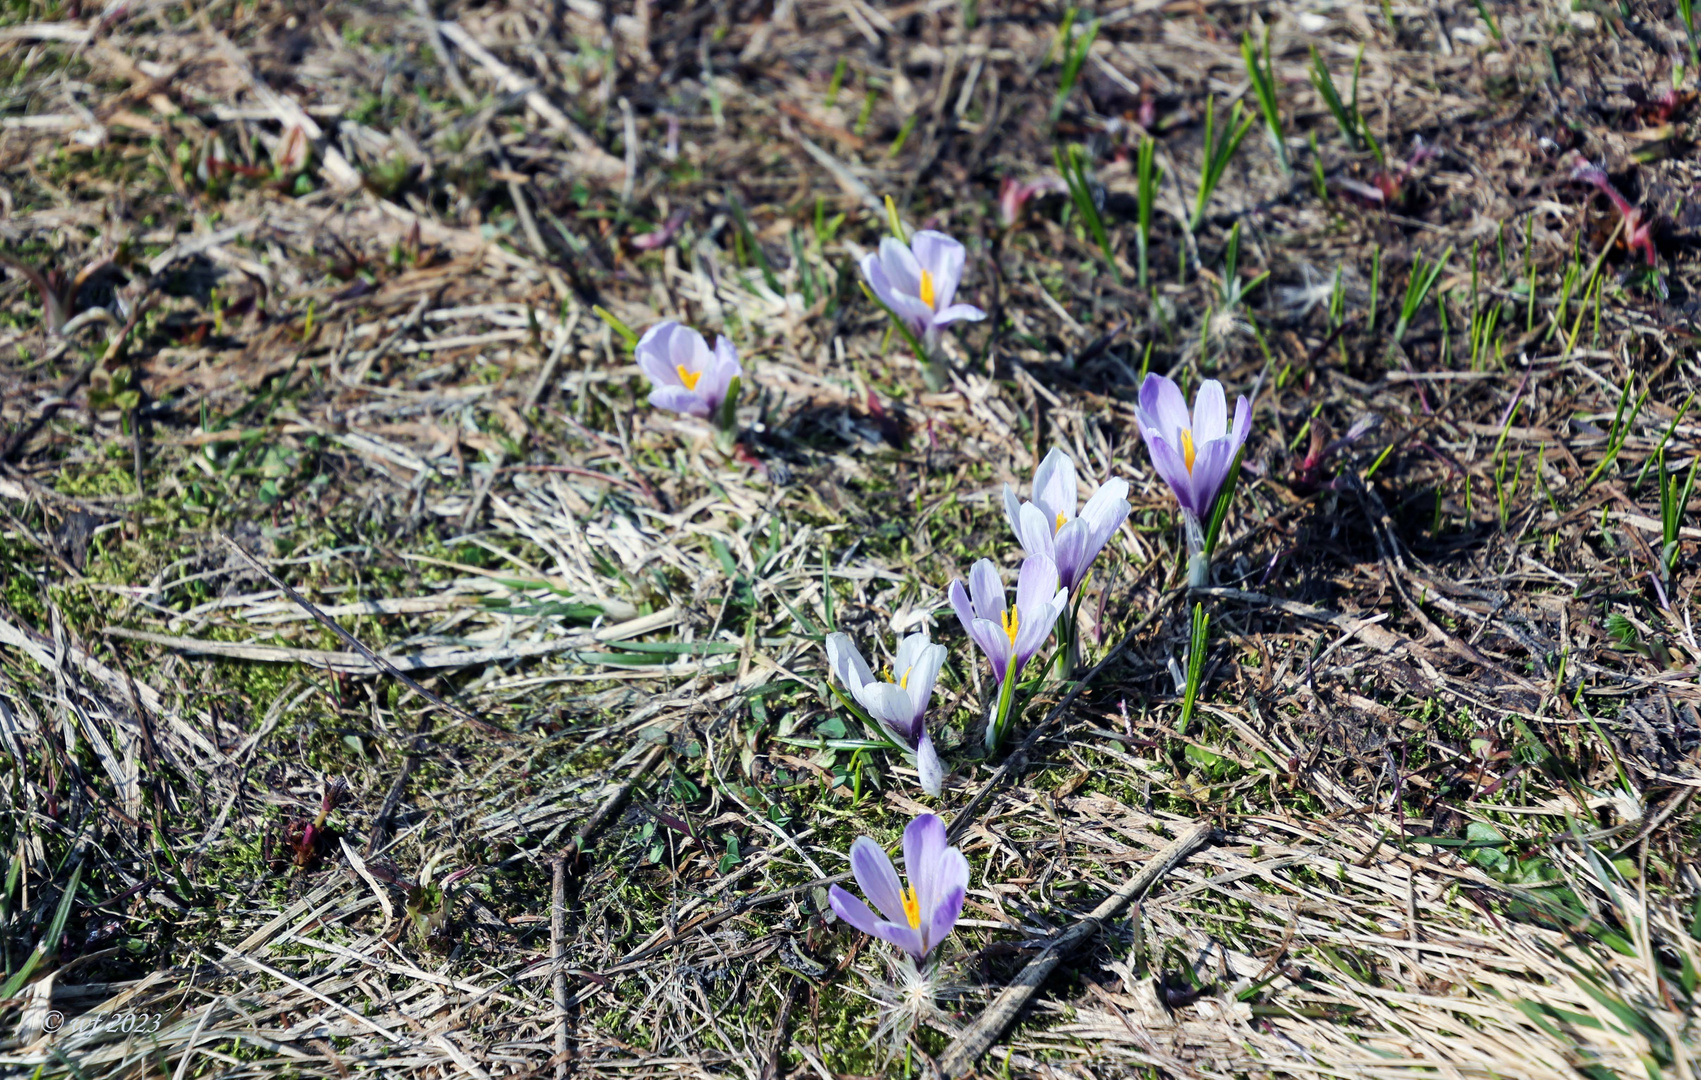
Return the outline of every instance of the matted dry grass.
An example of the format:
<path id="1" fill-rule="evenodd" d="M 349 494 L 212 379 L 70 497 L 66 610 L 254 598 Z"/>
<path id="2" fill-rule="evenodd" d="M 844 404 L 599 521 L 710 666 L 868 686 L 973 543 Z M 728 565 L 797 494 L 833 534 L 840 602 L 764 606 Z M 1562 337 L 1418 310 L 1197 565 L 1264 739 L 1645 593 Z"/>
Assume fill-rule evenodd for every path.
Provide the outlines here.
<path id="1" fill-rule="evenodd" d="M 0 512 L 0 960 L 0 1066 L 31 1075 L 816 1075 L 921 1075 L 1028 961 L 1197 821 L 1217 832 L 1064 967 L 980 1064 L 986 1076 L 1695 1077 L 1701 951 L 1693 792 L 1701 783 L 1692 525 L 1665 575 L 1657 454 L 1681 483 L 1695 457 L 1693 92 L 1661 98 L 1689 44 L 1671 6 L 1132 3 L 1066 17 L 1098 33 L 1056 123 L 1062 7 L 783 0 L 775 4 L 127 4 L 103 14 L 12 0 L 0 16 Z M 1127 476 L 1135 511 L 1089 588 L 1091 685 L 1040 694 L 1009 757 L 977 757 L 987 682 L 942 603 L 945 585 L 982 554 L 1015 565 L 998 494 L 1060 444 L 1090 477 Z M 916 1031 L 882 1029 L 883 954 L 827 920 L 824 892 L 860 832 L 888 841 L 924 807 L 950 819 L 975 871 L 964 920 L 941 966 L 954 990 Z M 1131 402 L 1145 368 L 1256 395 L 1253 448 L 1212 590 L 1183 595 L 1170 502 L 1140 450 Z M 904 767 L 856 752 L 822 685 L 827 626 L 870 639 L 928 624 L 953 652 L 933 719 L 950 769 L 945 799 L 925 806 Z M 910 225 L 946 228 L 971 246 L 967 291 L 992 317 L 955 337 L 951 386 L 930 394 L 846 269 L 883 234 L 887 192 Z M 753 375 L 739 454 L 718 458 L 703 430 L 645 408 L 641 380 L 594 304 L 636 327 L 673 317 L 735 338 Z M 1208 99 L 1252 108 L 1239 41 L 1267 30 L 1294 175 L 1255 124 L 1195 236 L 1186 233 Z M 1011 229 L 997 220 L 999 179 L 1047 176 L 1061 143 L 1085 147 L 1122 268 L 1119 281 L 1065 199 L 1041 196 Z M 1568 178 L 1575 152 L 1603 166 L 1656 223 L 1662 284 L 1639 279 L 1607 202 Z M 1133 287 L 1134 140 L 1157 136 L 1160 185 L 1149 295 Z M 1313 45 L 1345 94 L 1356 60 L 1364 114 L 1390 165 L 1347 143 L 1309 79 Z M 1202 704 L 1185 732 L 1175 679 L 1195 602 L 1213 614 Z M 1416 257 L 1452 259 L 1400 341 L 1392 332 Z M 1241 282 L 1270 276 L 1234 301 L 1223 258 L 1238 221 Z M 57 311 L 46 297 L 88 265 L 88 283 Z"/>

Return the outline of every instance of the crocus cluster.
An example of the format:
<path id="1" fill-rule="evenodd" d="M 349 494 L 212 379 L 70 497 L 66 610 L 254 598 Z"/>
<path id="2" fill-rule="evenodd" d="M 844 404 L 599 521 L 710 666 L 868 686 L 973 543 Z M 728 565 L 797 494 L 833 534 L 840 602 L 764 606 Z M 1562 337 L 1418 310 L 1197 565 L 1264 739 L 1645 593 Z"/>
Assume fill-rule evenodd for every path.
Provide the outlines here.
<path id="1" fill-rule="evenodd" d="M 1076 616 L 1092 567 L 1130 513 L 1128 481 L 1106 477 L 1083 503 L 1076 463 L 1059 447 L 1040 461 L 1025 500 L 1009 484 L 1003 487 L 1003 507 L 1023 557 L 1011 596 L 995 560 L 981 559 L 947 589 L 949 602 L 969 640 L 986 659 L 995 693 L 985 728 L 985 747 L 996 751 L 1021 713 L 1020 701 L 1046 674 L 1023 681 L 1030 664 L 1050 646 L 1059 676 L 1073 675 L 1081 646 Z M 851 926 L 894 945 L 915 964 L 924 964 L 957 924 L 969 881 L 969 864 L 938 816 L 922 812 L 903 832 L 902 847 L 905 882 L 882 846 L 869 836 L 858 837 L 847 857 L 865 901 L 835 884 L 830 891 L 831 910 Z M 1240 397 L 1231 423 L 1222 386 L 1211 379 L 1203 382 L 1191 411 L 1174 381 L 1150 375 L 1140 388 L 1136 417 L 1158 473 L 1173 489 L 1187 530 L 1190 583 L 1206 584 L 1210 543 L 1207 527 L 1232 481 L 1250 426 L 1250 404 Z M 945 772 L 926 719 L 948 651 L 922 631 L 901 638 L 882 679 L 847 633 L 833 632 L 824 639 L 833 693 L 885 743 L 914 763 L 922 790 L 938 800 L 945 797 Z M 938 384 L 944 371 L 939 346 L 945 326 L 986 317 L 980 308 L 956 301 L 966 262 L 964 245 L 938 231 L 922 230 L 908 240 L 888 200 L 894 234 L 859 264 L 866 288 L 914 347 L 931 384 Z M 700 333 L 670 320 L 652 327 L 639 339 L 600 308 L 598 313 L 632 342 L 637 362 L 652 384 L 652 406 L 715 422 L 723 449 L 731 449 L 742 368 L 735 347 L 722 336 L 711 350 Z M 1007 182 L 1000 198 L 1006 226 L 1013 223 L 1026 200 L 1057 185 L 1050 179 L 1022 185 Z"/>
<path id="2" fill-rule="evenodd" d="M 968 637 L 987 659 L 997 693 L 986 726 L 986 746 L 995 750 L 1014 720 L 1017 687 L 1028 664 L 1044 649 L 1061 623 L 1069 623 L 1071 593 L 1084 584 L 1094 560 L 1129 513 L 1126 481 L 1110 479 L 1081 507 L 1074 462 L 1060 448 L 1049 453 L 1035 473 L 1030 500 L 1023 502 L 1007 485 L 1004 494 L 1009 521 L 1025 553 L 1012 600 L 993 560 L 976 561 L 967 579 L 950 583 L 948 598 Z M 854 876 L 876 910 L 835 885 L 831 895 L 832 910 L 852 926 L 896 945 L 917 962 L 923 962 L 952 928 L 962 905 L 969 869 L 961 853 L 947 844 L 944 823 L 930 813 L 916 817 L 904 835 L 904 858 L 911 885 L 904 889 L 883 850 L 867 836 L 857 840 L 849 856 Z M 922 787 L 935 798 L 942 797 L 944 772 L 926 725 L 926 714 L 947 650 L 919 632 L 900 641 L 888 679 L 878 680 L 848 634 L 828 634 L 826 646 L 831 673 L 857 707 L 901 751 L 915 759 Z M 1072 638 L 1065 630 L 1057 634 L 1061 655 Z"/>

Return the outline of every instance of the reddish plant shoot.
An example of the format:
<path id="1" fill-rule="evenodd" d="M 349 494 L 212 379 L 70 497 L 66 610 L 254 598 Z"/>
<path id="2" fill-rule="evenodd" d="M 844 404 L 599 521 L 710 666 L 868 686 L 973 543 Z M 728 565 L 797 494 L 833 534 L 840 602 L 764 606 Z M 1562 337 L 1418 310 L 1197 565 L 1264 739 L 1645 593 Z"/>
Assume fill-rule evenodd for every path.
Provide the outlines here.
<path id="1" fill-rule="evenodd" d="M 1580 158 L 1571 173 L 1571 180 L 1592 185 L 1610 200 L 1623 220 L 1625 246 L 1633 251 L 1640 252 L 1649 268 L 1657 265 L 1657 257 L 1652 235 L 1652 221 L 1645 218 L 1642 210 L 1629 202 L 1610 180 L 1603 170 Z"/>

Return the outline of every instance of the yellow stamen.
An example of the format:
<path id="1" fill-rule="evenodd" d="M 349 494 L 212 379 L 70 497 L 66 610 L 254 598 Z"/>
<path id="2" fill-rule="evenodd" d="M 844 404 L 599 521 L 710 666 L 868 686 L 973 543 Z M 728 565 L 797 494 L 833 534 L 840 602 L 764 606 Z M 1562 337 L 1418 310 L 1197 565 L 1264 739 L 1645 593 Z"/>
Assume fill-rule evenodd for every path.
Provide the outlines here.
<path id="1" fill-rule="evenodd" d="M 907 689 L 907 680 L 908 676 L 913 670 L 913 666 L 907 669 L 899 680 L 898 685 L 903 689 Z"/>
<path id="2" fill-rule="evenodd" d="M 1002 618 L 1003 628 L 1013 647 L 1018 633 L 1019 614 L 1016 608 L 1010 608 L 1003 613 Z"/>
<path id="3" fill-rule="evenodd" d="M 931 308 L 935 306 L 936 294 L 932 276 L 928 270 L 922 269 L 920 275 L 919 298 Z"/>
<path id="4" fill-rule="evenodd" d="M 1066 514 L 1060 511 L 1057 515 L 1054 527 L 1054 533 L 1062 528 L 1066 521 Z"/>
<path id="5" fill-rule="evenodd" d="M 916 897 L 913 888 L 905 888 L 901 893 L 901 899 L 907 919 L 911 928 L 920 929 L 920 913 L 919 902 Z"/>
<path id="6" fill-rule="evenodd" d="M 1183 449 L 1186 468 L 1191 473 L 1195 460 L 1195 448 L 1191 431 L 1183 429 L 1179 433 Z"/>
<path id="7" fill-rule="evenodd" d="M 687 390 L 694 390 L 703 373 L 699 371 L 692 371 L 681 365 L 677 365 L 676 370 L 683 384 Z M 1191 454 L 1189 460 L 1191 461 Z"/>

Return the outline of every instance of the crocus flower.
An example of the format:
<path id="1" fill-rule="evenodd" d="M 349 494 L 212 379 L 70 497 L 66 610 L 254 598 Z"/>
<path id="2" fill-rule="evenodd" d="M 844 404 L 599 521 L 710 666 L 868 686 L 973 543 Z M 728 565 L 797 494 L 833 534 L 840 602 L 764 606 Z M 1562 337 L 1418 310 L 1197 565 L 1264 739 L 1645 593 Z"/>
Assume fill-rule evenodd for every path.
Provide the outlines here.
<path id="1" fill-rule="evenodd" d="M 1052 448 L 1034 473 L 1031 502 L 1019 502 L 1012 486 L 1004 484 L 1003 496 L 1008 519 L 1027 556 L 1042 555 L 1054 561 L 1063 588 L 1072 593 L 1086 577 L 1094 560 L 1130 512 L 1127 481 L 1117 478 L 1106 481 L 1077 513 L 1078 497 L 1076 472 L 1072 458 L 1060 448 Z"/>
<path id="2" fill-rule="evenodd" d="M 637 363 L 654 386 L 648 398 L 653 406 L 682 414 L 710 419 L 719 411 L 732 381 L 743 374 L 734 345 L 725 336 L 718 336 L 712 352 L 697 331 L 671 320 L 653 326 L 643 334 L 635 349 Z"/>
<path id="3" fill-rule="evenodd" d="M 973 305 L 952 303 L 963 274 L 965 250 L 961 243 L 937 231 L 925 230 L 917 232 L 908 246 L 889 236 L 882 240 L 878 253 L 864 256 L 859 267 L 866 282 L 877 298 L 891 310 L 930 351 L 935 347 L 941 328 L 957 320 L 980 321 L 986 314 Z"/>
<path id="4" fill-rule="evenodd" d="M 1191 416 L 1179 387 L 1167 377 L 1149 374 L 1141 386 L 1135 415 L 1158 475 L 1171 487 L 1182 510 L 1189 553 L 1189 584 L 1197 588 L 1207 584 L 1208 561 L 1202 523 L 1211 514 L 1220 490 L 1250 432 L 1250 404 L 1244 396 L 1238 397 L 1232 429 L 1228 422 L 1226 399 L 1220 382 L 1205 379 L 1198 391 Z"/>
<path id="5" fill-rule="evenodd" d="M 943 771 L 926 726 L 925 717 L 947 651 L 944 646 L 931 643 L 925 631 L 909 635 L 898 645 L 893 672 L 897 674 L 897 682 L 876 680 L 850 636 L 837 632 L 828 635 L 825 642 L 831 670 L 860 706 L 883 727 L 892 740 L 915 752 L 921 785 L 930 795 L 941 796 Z"/>
<path id="6" fill-rule="evenodd" d="M 1014 607 L 1006 608 L 1005 589 L 991 559 L 981 559 L 972 566 L 967 589 L 960 579 L 952 582 L 949 591 L 950 602 L 966 632 L 989 659 L 995 680 L 1001 685 L 1006 679 L 1017 680 L 1025 664 L 1039 651 L 1067 606 L 1068 593 L 1059 587 L 1058 567 L 1044 554 L 1032 554 L 1025 560 L 1020 570 Z"/>
<path id="7" fill-rule="evenodd" d="M 1229 425 L 1224 390 L 1217 380 L 1204 380 L 1198 391 L 1191 415 L 1177 383 L 1165 377 L 1149 373 L 1141 387 L 1135 416 L 1158 473 L 1170 486 L 1184 512 L 1199 520 L 1208 517 L 1221 487 L 1250 430 L 1250 404 L 1244 396 L 1238 397 L 1232 430 Z"/>
<path id="8" fill-rule="evenodd" d="M 895 945 L 920 963 L 950 934 L 962 910 L 970 872 L 967 860 L 959 849 L 948 845 L 946 827 L 939 817 L 927 812 L 914 818 L 903 834 L 903 858 L 909 885 L 905 888 L 883 847 L 865 835 L 852 844 L 849 859 L 856 882 L 880 914 L 876 914 L 867 903 L 835 884 L 829 889 L 829 902 L 835 914 L 856 929 Z"/>

